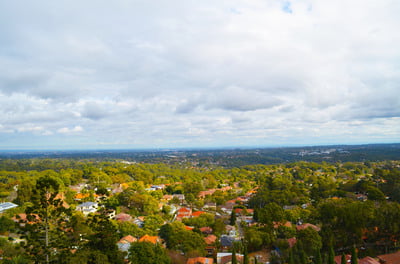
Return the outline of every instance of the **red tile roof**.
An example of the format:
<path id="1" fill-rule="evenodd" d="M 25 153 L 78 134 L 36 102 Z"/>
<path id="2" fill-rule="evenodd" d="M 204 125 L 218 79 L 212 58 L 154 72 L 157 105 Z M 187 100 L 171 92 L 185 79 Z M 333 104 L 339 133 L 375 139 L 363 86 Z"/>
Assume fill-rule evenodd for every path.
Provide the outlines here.
<path id="1" fill-rule="evenodd" d="M 358 260 L 358 264 L 380 264 L 380 262 L 375 259 L 371 257 L 364 257 L 366 258 L 360 259 Z M 397 263 L 399 263 L 398 261 Z"/>
<path id="2" fill-rule="evenodd" d="M 201 227 L 199 230 L 203 233 L 210 234 L 214 231 L 213 230 L 211 227 Z"/>
<path id="3" fill-rule="evenodd" d="M 192 217 L 197 217 L 201 215 L 207 213 L 203 211 L 197 211 L 192 213 Z"/>
<path id="4" fill-rule="evenodd" d="M 291 248 L 297 243 L 297 239 L 298 238 L 295 237 L 287 239 L 287 241 L 289 245 L 290 249 Z"/>
<path id="5" fill-rule="evenodd" d="M 378 260 L 379 259 L 384 262 L 382 263 L 389 264 L 396 264 L 400 263 L 400 251 L 397 251 L 399 252 L 388 254 L 378 256 Z"/>
<path id="6" fill-rule="evenodd" d="M 216 242 L 217 238 L 215 235 L 208 235 L 208 236 L 204 238 L 205 243 L 208 245 L 210 245 Z"/>
<path id="7" fill-rule="evenodd" d="M 340 254 L 339 256 L 335 256 L 334 259 L 335 263 L 337 264 L 341 264 L 341 260 L 342 256 Z M 346 259 L 346 262 L 350 263 L 351 259 L 351 255 L 345 255 Z"/>
<path id="8" fill-rule="evenodd" d="M 298 225 L 296 227 L 297 230 L 302 230 L 307 228 L 310 227 L 316 231 L 318 232 L 322 229 L 319 227 L 309 223 L 304 223 L 306 224 Z"/>

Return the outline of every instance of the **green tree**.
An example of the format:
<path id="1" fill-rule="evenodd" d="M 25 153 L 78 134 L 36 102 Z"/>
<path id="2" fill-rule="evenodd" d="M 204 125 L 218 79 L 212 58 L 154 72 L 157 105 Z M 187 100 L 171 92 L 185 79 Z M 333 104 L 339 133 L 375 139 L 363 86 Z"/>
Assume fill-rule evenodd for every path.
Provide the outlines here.
<path id="1" fill-rule="evenodd" d="M 233 264 L 237 264 L 238 263 L 237 261 L 236 254 L 236 250 L 234 244 L 232 247 L 232 256 L 231 254 L 232 259 L 231 263 Z"/>
<path id="2" fill-rule="evenodd" d="M 288 263 L 291 264 L 296 264 L 295 261 L 293 251 L 292 249 L 289 253 L 289 258 Z"/>
<path id="3" fill-rule="evenodd" d="M 305 251 L 308 255 L 312 255 L 313 254 L 317 251 L 321 249 L 322 245 L 322 241 L 321 237 L 317 231 L 310 227 L 298 231 L 298 238 L 302 243 Z"/>
<path id="4" fill-rule="evenodd" d="M 358 264 L 358 260 L 357 251 L 355 247 L 353 245 L 352 249 L 351 260 L 351 264 Z"/>
<path id="5" fill-rule="evenodd" d="M 233 209 L 230 216 L 230 225 L 235 225 L 236 223 L 236 213 L 234 211 L 236 210 Z"/>
<path id="6" fill-rule="evenodd" d="M 24 231 L 27 236 L 27 242 L 25 249 L 37 263 L 44 263 L 57 262 L 60 256 L 68 253 L 72 245 L 66 232 L 68 229 L 68 219 L 71 215 L 71 211 L 63 206 L 63 201 L 57 198 L 60 187 L 60 182 L 49 175 L 45 175 L 37 180 L 31 199 L 33 205 L 26 209 L 28 223 L 25 223 Z"/>
<path id="7" fill-rule="evenodd" d="M 88 236 L 84 238 L 88 241 L 83 247 L 89 250 L 101 251 L 101 253 L 107 256 L 108 262 L 112 263 L 117 264 L 123 263 L 123 258 L 122 254 L 118 249 L 117 244 L 119 237 L 116 226 L 106 216 L 102 215 L 94 215 L 89 217 L 87 221 L 88 226 L 91 228 L 92 232 Z"/>
<path id="8" fill-rule="evenodd" d="M 243 248 L 243 264 L 249 264 L 249 259 L 248 252 L 247 243 L 244 243 Z"/>
<path id="9" fill-rule="evenodd" d="M 341 260 L 341 264 L 347 264 L 346 257 L 344 253 L 342 253 Z"/>
<path id="10" fill-rule="evenodd" d="M 328 264 L 335 264 L 334 257 L 335 257 L 335 253 L 333 247 L 334 246 L 330 246 L 329 248 L 328 257 Z"/>
<path id="11" fill-rule="evenodd" d="M 322 264 L 322 258 L 320 250 L 317 250 L 315 253 L 314 262 L 313 260 L 314 264 Z"/>
<path id="12" fill-rule="evenodd" d="M 21 255 L 17 255 L 19 256 L 15 256 L 9 259 L 5 259 L 0 263 L 9 264 L 30 264 L 31 262 L 25 257 Z"/>
<path id="13" fill-rule="evenodd" d="M 137 243 L 132 243 L 130 248 L 129 251 L 129 260 L 130 260 L 132 264 L 154 263 L 161 264 L 170 264 L 171 262 L 170 258 L 167 255 L 165 251 L 161 246 L 146 242 L 135 242 Z"/>
<path id="14" fill-rule="evenodd" d="M 0 217 L 0 234 L 2 233 L 9 232 L 13 232 L 15 229 L 15 222 L 9 218 L 3 215 L 3 216 Z"/>
<path id="15" fill-rule="evenodd" d="M 159 234 L 161 238 L 165 240 L 168 249 L 179 250 L 187 254 L 191 252 L 196 252 L 200 255 L 204 255 L 205 243 L 203 237 L 199 234 L 190 230 L 186 230 L 184 225 L 180 222 L 174 222 L 169 224 L 163 225 L 160 229 Z"/>

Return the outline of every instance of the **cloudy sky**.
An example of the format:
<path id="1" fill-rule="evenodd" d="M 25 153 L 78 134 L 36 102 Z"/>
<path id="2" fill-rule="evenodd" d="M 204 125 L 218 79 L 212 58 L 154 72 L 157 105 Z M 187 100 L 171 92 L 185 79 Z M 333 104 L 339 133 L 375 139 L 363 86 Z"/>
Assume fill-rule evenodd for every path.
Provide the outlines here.
<path id="1" fill-rule="evenodd" d="M 0 149 L 82 149 L 253 146 L 272 146 L 375 143 L 400 142 L 400 0 L 295 0 L 291 1 L 271 0 L 112 0 L 43 0 L 27 1 L 0 1 Z"/>

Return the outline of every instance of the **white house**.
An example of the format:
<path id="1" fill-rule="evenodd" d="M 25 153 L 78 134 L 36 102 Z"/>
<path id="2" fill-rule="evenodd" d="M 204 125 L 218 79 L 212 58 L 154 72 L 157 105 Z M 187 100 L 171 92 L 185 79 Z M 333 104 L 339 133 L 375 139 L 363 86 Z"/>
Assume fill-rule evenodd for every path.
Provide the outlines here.
<path id="1" fill-rule="evenodd" d="M 86 202 L 81 204 L 76 207 L 76 210 L 80 211 L 86 216 L 91 213 L 93 213 L 97 212 L 98 208 L 98 203 L 94 202 Z"/>

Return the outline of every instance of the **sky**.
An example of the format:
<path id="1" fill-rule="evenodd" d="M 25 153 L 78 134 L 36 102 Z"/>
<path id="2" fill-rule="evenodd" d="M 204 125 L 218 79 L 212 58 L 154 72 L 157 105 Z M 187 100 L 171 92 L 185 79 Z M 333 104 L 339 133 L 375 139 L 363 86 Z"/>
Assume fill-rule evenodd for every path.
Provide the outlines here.
<path id="1" fill-rule="evenodd" d="M 396 0 L 216 0 L 115 0 L 111 1 L 99 0 L 42 0 L 28 1 L 0 1 L 0 150 L 15 149 L 132 149 L 153 148 L 271 146 L 383 143 L 400 143 L 400 1 Z"/>

